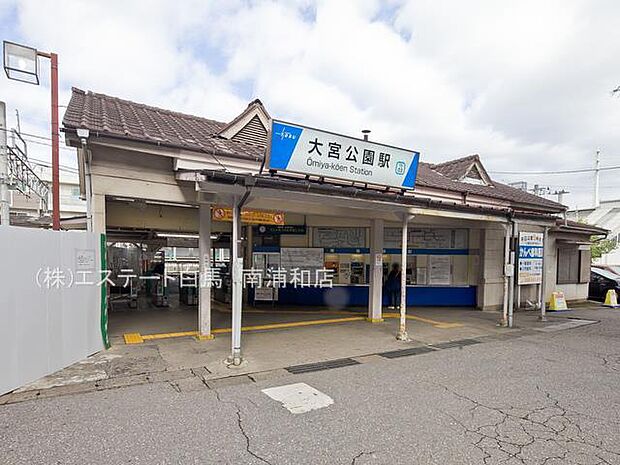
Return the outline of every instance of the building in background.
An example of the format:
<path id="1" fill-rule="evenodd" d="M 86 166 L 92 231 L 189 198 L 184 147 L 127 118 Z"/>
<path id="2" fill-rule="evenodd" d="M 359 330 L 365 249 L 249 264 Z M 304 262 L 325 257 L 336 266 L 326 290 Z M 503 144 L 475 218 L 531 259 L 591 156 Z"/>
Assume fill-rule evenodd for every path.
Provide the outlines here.
<path id="1" fill-rule="evenodd" d="M 86 201 L 81 198 L 78 173 L 66 169 L 60 171 L 60 204 L 61 224 L 63 229 L 86 229 Z M 50 224 L 51 216 L 49 212 L 41 210 L 41 201 L 35 196 L 27 196 L 16 190 L 11 190 L 11 225 L 45 227 Z M 51 186 L 51 167 L 31 163 L 31 167 L 34 173 L 44 182 Z M 51 191 L 47 204 L 51 206 Z"/>
<path id="2" fill-rule="evenodd" d="M 609 230 L 608 238 L 614 240 L 617 244 L 620 240 L 620 199 L 613 200 L 601 201 L 598 207 L 593 207 L 585 209 L 574 210 L 567 212 L 567 217 L 575 221 L 582 222 L 589 225 L 594 225 Z M 620 265 L 620 249 L 616 249 L 604 255 L 596 262 L 603 264 L 616 265 Z"/>

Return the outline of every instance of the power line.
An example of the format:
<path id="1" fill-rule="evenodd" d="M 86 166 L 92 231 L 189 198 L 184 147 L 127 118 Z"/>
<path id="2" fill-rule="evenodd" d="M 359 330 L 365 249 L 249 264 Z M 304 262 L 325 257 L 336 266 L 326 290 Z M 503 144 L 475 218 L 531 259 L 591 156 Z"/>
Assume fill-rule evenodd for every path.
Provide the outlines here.
<path id="1" fill-rule="evenodd" d="M 573 174 L 586 173 L 591 172 L 595 172 L 597 168 L 588 168 L 586 169 L 565 170 L 547 171 L 490 171 L 494 174 L 515 175 L 550 175 Z M 609 167 L 603 167 L 598 169 L 598 171 L 606 171 L 620 169 L 620 166 L 611 166 Z"/>
<path id="2" fill-rule="evenodd" d="M 52 147 L 52 144 L 47 143 L 34 140 L 26 138 L 24 138 L 24 141 L 34 144 L 50 147 Z M 74 148 L 59 146 L 59 150 L 71 151 L 73 154 L 76 149 Z"/>
<path id="3" fill-rule="evenodd" d="M 47 167 L 51 167 L 51 163 L 43 160 L 31 158 L 28 158 L 28 162 L 34 165 L 39 166 Z M 79 172 L 77 168 L 75 168 L 65 165 L 60 165 L 59 168 L 62 171 L 77 173 Z"/>
<path id="4" fill-rule="evenodd" d="M 52 141 L 52 137 L 43 136 L 35 134 L 30 133 L 20 132 L 19 130 L 15 132 L 21 136 L 24 136 L 36 138 L 44 140 Z M 12 129 L 4 128 L 0 128 L 0 130 L 4 131 L 8 133 L 12 132 L 13 130 Z M 59 138 L 60 138 L 64 137 L 63 133 L 59 133 Z"/>

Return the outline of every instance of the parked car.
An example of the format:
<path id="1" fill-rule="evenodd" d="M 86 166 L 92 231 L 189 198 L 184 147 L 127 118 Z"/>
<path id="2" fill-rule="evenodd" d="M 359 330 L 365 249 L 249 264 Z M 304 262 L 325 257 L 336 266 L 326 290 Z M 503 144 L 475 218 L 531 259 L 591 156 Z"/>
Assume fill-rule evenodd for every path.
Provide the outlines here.
<path id="1" fill-rule="evenodd" d="M 593 263 L 592 268 L 603 269 L 611 272 L 615 274 L 620 276 L 620 266 L 618 265 L 595 264 L 594 264 Z"/>
<path id="2" fill-rule="evenodd" d="M 620 275 L 606 269 L 591 267 L 591 277 L 589 285 L 589 289 L 588 298 L 592 300 L 604 301 L 607 291 L 611 289 L 615 290 L 620 297 Z"/>

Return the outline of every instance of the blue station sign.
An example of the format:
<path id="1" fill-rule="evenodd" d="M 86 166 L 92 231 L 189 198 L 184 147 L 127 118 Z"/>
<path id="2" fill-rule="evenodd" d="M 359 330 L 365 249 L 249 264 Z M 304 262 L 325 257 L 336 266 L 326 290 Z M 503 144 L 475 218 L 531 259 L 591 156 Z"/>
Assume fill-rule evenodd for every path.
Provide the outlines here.
<path id="1" fill-rule="evenodd" d="M 419 159 L 419 152 L 394 147 L 289 123 L 272 120 L 268 168 L 274 170 L 281 170 L 304 174 L 407 189 L 414 189 Z"/>

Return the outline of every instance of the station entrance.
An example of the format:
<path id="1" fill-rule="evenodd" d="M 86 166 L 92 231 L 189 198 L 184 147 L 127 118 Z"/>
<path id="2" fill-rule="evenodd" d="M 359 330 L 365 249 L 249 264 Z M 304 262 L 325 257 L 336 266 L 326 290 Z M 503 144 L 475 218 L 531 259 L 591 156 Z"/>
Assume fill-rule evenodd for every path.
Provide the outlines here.
<path id="1" fill-rule="evenodd" d="M 349 216 L 331 216 L 322 211 L 257 210 L 283 217 L 281 224 L 242 223 L 240 237 L 241 254 L 244 259 L 243 328 L 275 328 L 322 321 L 344 321 L 367 320 L 374 262 L 380 254 L 381 270 L 380 276 L 382 317 L 397 318 L 400 295 L 391 295 L 384 286 L 393 265 L 402 266 L 402 228 L 397 221 L 381 220 L 382 242 L 380 249 L 373 243 L 376 221 L 370 213 L 361 218 L 352 217 L 358 210 L 349 210 Z M 196 206 L 158 205 L 157 203 L 115 198 L 107 200 L 107 225 L 108 262 L 114 286 L 109 286 L 109 328 L 112 342 L 123 342 L 125 334 L 158 335 L 195 333 L 197 328 L 199 303 L 200 265 L 198 210 Z M 486 226 L 478 222 L 459 219 L 418 216 L 409 228 L 406 273 L 408 307 L 449 307 L 472 308 L 476 306 L 478 277 L 480 229 Z M 211 207 L 210 268 L 217 271 L 211 291 L 211 327 L 214 333 L 229 332 L 232 324 L 232 223 L 225 218 L 217 219 Z M 320 270 L 328 270 L 331 284 L 325 287 L 317 286 L 316 273 Z M 286 283 L 273 284 L 273 271 L 280 269 L 288 270 Z M 307 273 L 308 279 L 294 282 L 291 273 L 295 268 Z"/>

